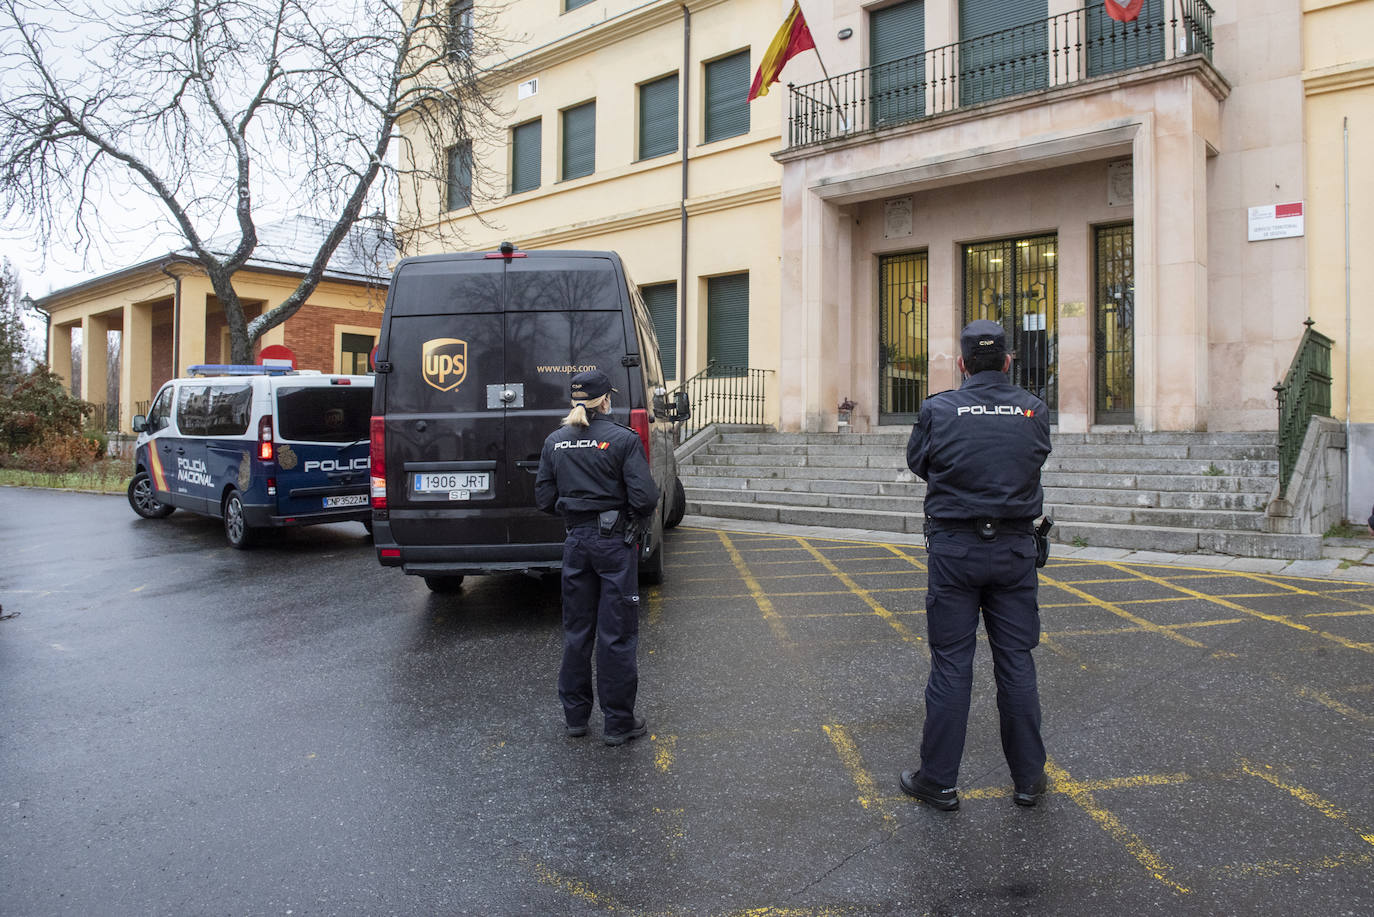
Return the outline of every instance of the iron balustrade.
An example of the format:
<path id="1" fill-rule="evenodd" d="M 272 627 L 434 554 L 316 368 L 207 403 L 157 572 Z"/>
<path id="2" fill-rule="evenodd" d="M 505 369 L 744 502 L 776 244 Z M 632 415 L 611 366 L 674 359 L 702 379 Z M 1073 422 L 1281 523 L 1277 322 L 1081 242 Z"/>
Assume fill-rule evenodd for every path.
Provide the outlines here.
<path id="1" fill-rule="evenodd" d="M 1100 0 L 1083 8 L 929 50 L 922 53 L 802 85 L 789 85 L 789 149 L 911 122 L 1025 92 L 1041 91 L 1171 59 L 1200 55 L 1211 61 L 1213 52 L 1212 9 L 1206 0 L 1148 0 L 1138 19 L 1125 24 L 1109 18 Z"/>
<path id="2" fill-rule="evenodd" d="M 677 391 L 686 392 L 691 410 L 690 419 L 678 425 L 677 443 L 681 444 L 712 423 L 761 425 L 766 423 L 767 379 L 774 371 L 708 362 L 704 369 L 682 383 L 668 399 L 670 404 Z"/>
<path id="3" fill-rule="evenodd" d="M 1306 329 L 1284 380 L 1274 386 L 1278 404 L 1279 476 L 1280 498 L 1284 497 L 1297 463 L 1309 423 L 1313 416 L 1331 416 L 1331 339 L 1313 329 L 1314 321 L 1309 318 L 1304 323 Z"/>

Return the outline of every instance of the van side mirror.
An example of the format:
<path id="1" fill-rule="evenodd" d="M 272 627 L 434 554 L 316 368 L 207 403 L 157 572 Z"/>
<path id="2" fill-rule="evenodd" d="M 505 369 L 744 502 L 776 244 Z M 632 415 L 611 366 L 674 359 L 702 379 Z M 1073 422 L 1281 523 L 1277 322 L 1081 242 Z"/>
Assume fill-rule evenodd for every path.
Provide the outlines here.
<path id="1" fill-rule="evenodd" d="M 659 419 L 667 419 L 669 411 L 667 404 L 665 389 L 660 387 L 654 390 L 652 398 L 652 407 L 653 415 Z"/>
<path id="2" fill-rule="evenodd" d="M 673 421 L 685 421 L 691 418 L 691 411 L 689 399 L 687 394 L 684 390 L 679 390 L 675 393 L 674 400 L 674 405 L 672 417 Z"/>
<path id="3" fill-rule="evenodd" d="M 131 424 L 133 431 L 137 433 L 143 433 L 147 428 L 146 417 L 141 414 L 133 416 Z"/>

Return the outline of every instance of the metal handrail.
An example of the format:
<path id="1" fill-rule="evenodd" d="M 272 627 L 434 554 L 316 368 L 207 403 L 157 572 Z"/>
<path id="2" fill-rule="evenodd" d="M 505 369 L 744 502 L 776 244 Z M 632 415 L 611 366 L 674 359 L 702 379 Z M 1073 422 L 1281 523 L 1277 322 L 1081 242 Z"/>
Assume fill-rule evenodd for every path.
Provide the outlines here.
<path id="1" fill-rule="evenodd" d="M 1144 12 L 1131 23 L 1119 23 L 1108 16 L 1099 0 L 1083 8 L 929 50 L 922 53 L 802 85 L 789 85 L 789 149 L 908 123 L 1020 93 L 1048 89 L 1170 59 L 1201 55 L 1213 59 L 1212 9 L 1206 0 L 1172 0 L 1153 18 Z"/>
<path id="2" fill-rule="evenodd" d="M 1273 387 L 1278 403 L 1279 495 L 1284 498 L 1296 466 L 1309 423 L 1313 416 L 1331 416 L 1331 339 L 1313 329 L 1314 322 L 1309 317 L 1304 323 L 1306 328 L 1284 380 Z"/>
<path id="3" fill-rule="evenodd" d="M 774 370 L 756 369 L 710 361 L 705 368 L 680 384 L 673 394 L 686 391 L 691 409 L 691 417 L 678 425 L 676 441 L 679 445 L 712 423 L 740 424 L 766 424 L 767 378 Z"/>

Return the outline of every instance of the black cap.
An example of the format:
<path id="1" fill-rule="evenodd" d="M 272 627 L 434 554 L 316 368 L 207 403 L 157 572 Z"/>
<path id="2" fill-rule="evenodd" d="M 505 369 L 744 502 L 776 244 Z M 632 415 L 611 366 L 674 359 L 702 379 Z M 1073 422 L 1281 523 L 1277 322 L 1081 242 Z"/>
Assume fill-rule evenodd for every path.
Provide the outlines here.
<path id="1" fill-rule="evenodd" d="M 610 392 L 618 391 L 612 387 L 609 377 L 603 372 L 599 370 L 589 370 L 575 374 L 571 378 L 571 397 L 575 400 L 595 400 Z"/>
<path id="2" fill-rule="evenodd" d="M 962 356 L 966 361 L 977 355 L 1006 355 L 1005 333 L 1002 324 L 987 320 L 976 320 L 965 326 L 962 332 L 960 341 Z"/>

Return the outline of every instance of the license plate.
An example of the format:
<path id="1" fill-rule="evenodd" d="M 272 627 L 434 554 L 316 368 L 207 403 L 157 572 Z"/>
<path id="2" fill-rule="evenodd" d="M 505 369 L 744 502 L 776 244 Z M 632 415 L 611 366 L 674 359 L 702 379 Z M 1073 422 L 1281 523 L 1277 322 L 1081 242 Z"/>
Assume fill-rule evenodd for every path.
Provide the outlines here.
<path id="1" fill-rule="evenodd" d="M 490 489 L 490 472 L 427 472 L 414 474 L 414 492 L 421 494 L 448 494 L 451 499 L 466 499 L 466 497 L 454 497 L 454 493 L 467 492 L 482 492 Z"/>
<path id="2" fill-rule="evenodd" d="M 366 506 L 368 503 L 368 494 L 357 494 L 355 495 L 332 496 L 324 497 L 324 509 L 355 506 Z"/>

